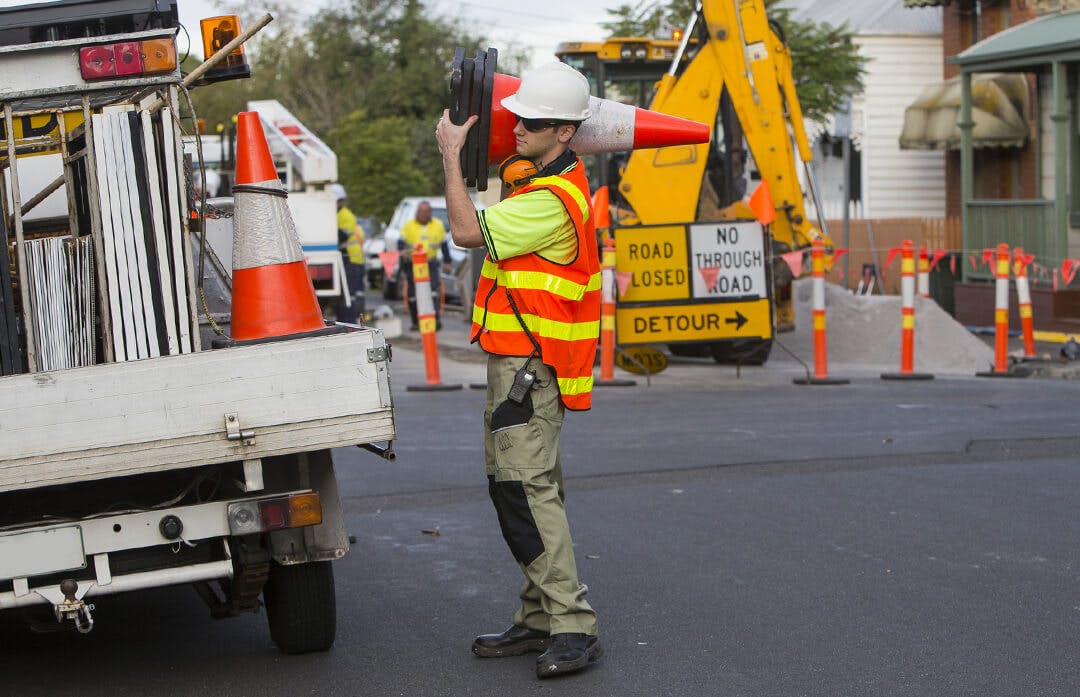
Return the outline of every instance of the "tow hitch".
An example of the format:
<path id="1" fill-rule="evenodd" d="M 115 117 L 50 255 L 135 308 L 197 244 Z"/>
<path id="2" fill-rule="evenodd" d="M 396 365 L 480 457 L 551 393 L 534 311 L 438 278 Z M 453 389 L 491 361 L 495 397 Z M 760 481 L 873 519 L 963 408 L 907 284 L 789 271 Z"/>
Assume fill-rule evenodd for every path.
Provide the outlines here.
<path id="1" fill-rule="evenodd" d="M 93 584 L 89 582 L 80 587 L 79 583 L 72 579 L 65 579 L 58 586 L 34 589 L 37 593 L 53 604 L 54 611 L 58 624 L 69 620 L 73 621 L 75 629 L 80 633 L 87 634 L 93 629 L 94 621 L 91 613 L 96 607 L 92 604 L 88 604 L 82 600 Z"/>

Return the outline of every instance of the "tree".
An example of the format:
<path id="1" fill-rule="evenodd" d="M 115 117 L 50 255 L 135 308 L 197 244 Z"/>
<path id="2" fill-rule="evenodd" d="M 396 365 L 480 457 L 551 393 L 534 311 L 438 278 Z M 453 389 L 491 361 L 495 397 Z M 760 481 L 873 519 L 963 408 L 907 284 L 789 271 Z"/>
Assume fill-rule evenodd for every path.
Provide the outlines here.
<path id="1" fill-rule="evenodd" d="M 770 17 L 780 27 L 782 36 L 791 51 L 793 79 L 804 116 L 809 120 L 824 121 L 839 109 L 845 98 L 861 91 L 866 59 L 860 56 L 853 40 L 853 32 L 845 25 L 837 27 L 794 19 L 791 9 L 778 7 L 779 0 L 764 0 Z M 612 20 L 601 25 L 615 36 L 654 36 L 665 28 L 685 26 L 696 4 L 695 0 L 643 0 L 636 5 L 623 5 L 608 11 Z"/>

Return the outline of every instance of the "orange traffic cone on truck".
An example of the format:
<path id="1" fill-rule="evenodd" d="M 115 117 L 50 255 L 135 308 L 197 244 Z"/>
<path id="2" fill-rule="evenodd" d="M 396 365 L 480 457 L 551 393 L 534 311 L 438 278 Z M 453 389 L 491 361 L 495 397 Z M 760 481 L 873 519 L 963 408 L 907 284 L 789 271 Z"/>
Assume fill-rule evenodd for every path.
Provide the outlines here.
<path id="1" fill-rule="evenodd" d="M 234 340 L 243 341 L 305 333 L 326 328 L 292 217 L 286 202 L 287 192 L 278 177 L 257 112 L 243 112 L 238 115 L 233 230 L 233 276 L 231 332 Z"/>

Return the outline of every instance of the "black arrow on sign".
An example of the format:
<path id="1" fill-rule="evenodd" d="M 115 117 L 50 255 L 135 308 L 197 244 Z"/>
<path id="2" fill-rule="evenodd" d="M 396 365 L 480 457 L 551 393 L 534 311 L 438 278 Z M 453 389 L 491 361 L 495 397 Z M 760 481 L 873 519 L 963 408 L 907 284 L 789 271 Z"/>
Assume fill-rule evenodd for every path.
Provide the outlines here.
<path id="1" fill-rule="evenodd" d="M 725 319 L 725 323 L 730 324 L 735 324 L 736 331 L 740 330 L 744 324 L 749 320 L 744 316 L 736 309 L 735 317 L 729 317 Z"/>

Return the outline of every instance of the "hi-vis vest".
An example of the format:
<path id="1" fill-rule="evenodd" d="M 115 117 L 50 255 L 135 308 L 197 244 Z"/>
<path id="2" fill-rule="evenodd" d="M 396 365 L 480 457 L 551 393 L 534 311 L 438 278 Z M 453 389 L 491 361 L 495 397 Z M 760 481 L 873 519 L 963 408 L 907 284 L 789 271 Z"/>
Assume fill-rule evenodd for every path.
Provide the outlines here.
<path id="1" fill-rule="evenodd" d="M 511 196 L 545 188 L 558 196 L 573 221 L 577 236 L 577 256 L 571 263 L 562 265 L 542 258 L 534 252 L 494 262 L 489 254 L 485 259 L 478 285 L 473 313 L 472 338 L 486 351 L 500 355 L 529 356 L 535 349 L 507 297 L 508 289 L 525 326 L 539 344 L 543 362 L 555 371 L 562 403 L 569 409 L 582 410 L 591 408 L 592 374 L 599 334 L 601 281 L 594 222 L 591 212 L 587 181 L 582 162 L 578 159 L 574 168 L 562 174 L 538 178 Z"/>
<path id="2" fill-rule="evenodd" d="M 359 225 L 356 216 L 348 209 L 343 207 L 338 211 L 337 218 L 338 228 L 347 232 L 348 236 L 342 247 L 352 264 L 365 265 L 365 257 L 362 245 L 364 239 L 363 230 Z"/>

